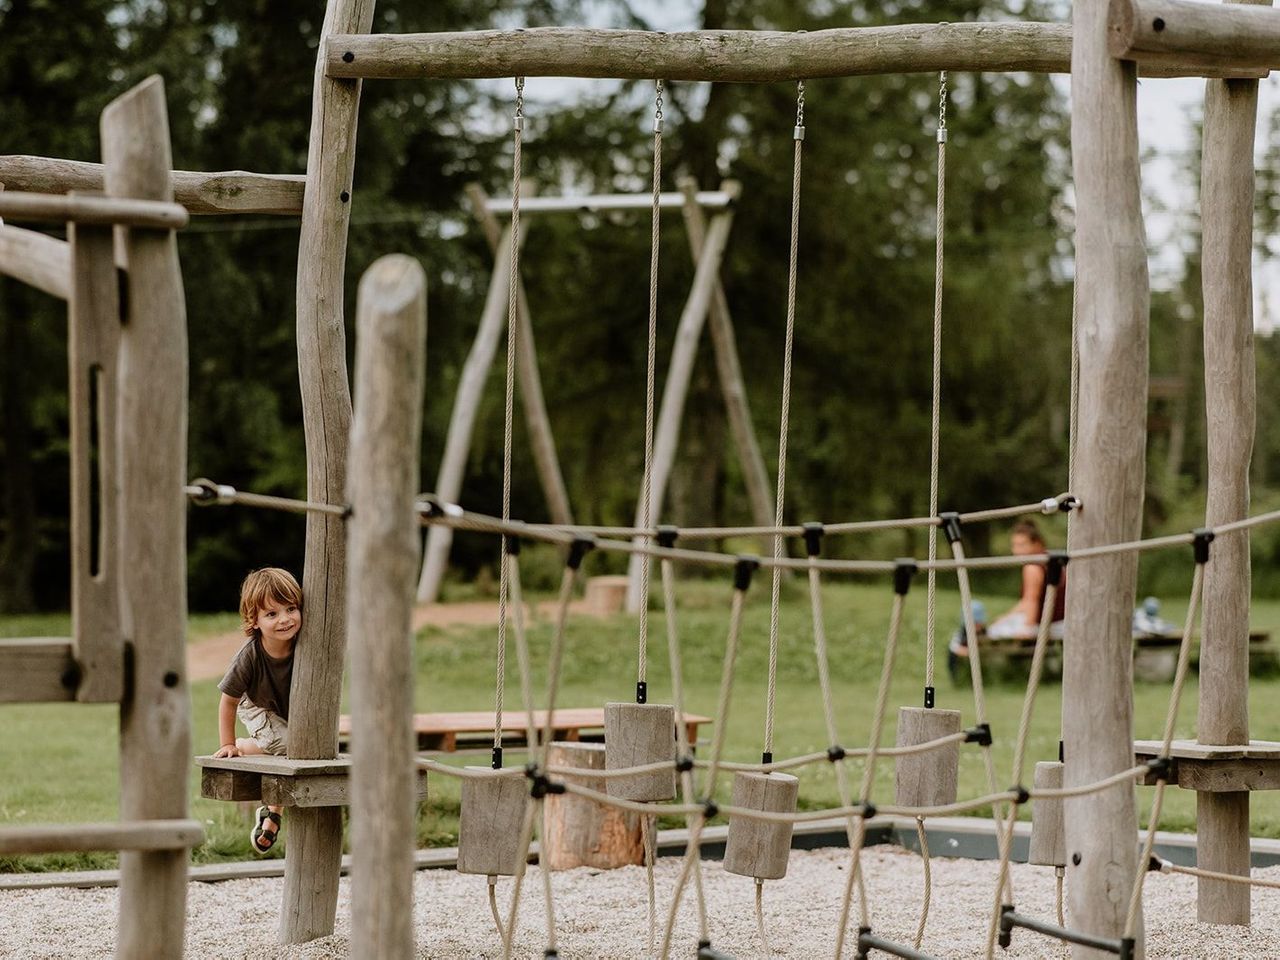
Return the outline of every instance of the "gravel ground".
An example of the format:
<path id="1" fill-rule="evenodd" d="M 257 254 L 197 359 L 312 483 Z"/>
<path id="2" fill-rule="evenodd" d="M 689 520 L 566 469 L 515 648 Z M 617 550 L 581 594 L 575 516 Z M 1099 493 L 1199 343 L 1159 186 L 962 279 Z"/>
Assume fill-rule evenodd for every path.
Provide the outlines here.
<path id="1" fill-rule="evenodd" d="M 222 958 L 313 960 L 348 957 L 350 881 L 342 879 L 335 936 L 288 949 L 274 943 L 282 879 L 265 879 L 191 885 L 188 903 L 187 957 L 203 960 Z M 77 959 L 111 957 L 117 895 L 115 889 L 53 889 L 0 893 L 0 957 Z M 560 955 L 565 958 L 643 958 L 647 933 L 646 886 L 642 868 L 626 868 L 605 873 L 581 868 L 554 876 Z M 1148 958 L 1280 958 L 1280 891 L 1255 889 L 1252 928 L 1213 927 L 1196 923 L 1195 881 L 1189 877 L 1151 874 L 1146 887 Z M 830 957 L 848 857 L 847 850 L 794 851 L 788 877 L 765 885 L 766 921 L 774 957 Z M 419 958 L 500 957 L 483 878 L 429 869 L 415 874 L 415 933 Z M 939 958 L 982 958 L 996 870 L 993 861 L 934 860 L 934 900 L 924 950 Z M 901 849 L 884 847 L 866 851 L 873 926 L 879 935 L 910 944 L 923 895 L 919 858 Z M 756 932 L 751 881 L 724 873 L 718 862 L 706 865 L 706 891 L 714 946 L 742 960 L 765 956 Z M 1054 921 L 1054 878 L 1050 869 L 1017 865 L 1013 871 L 1019 911 Z M 516 956 L 541 958 L 546 938 L 540 877 L 531 869 L 518 925 Z M 1066 948 L 1021 929 L 1006 957 L 1066 957 Z M 687 898 L 677 929 L 675 957 L 691 957 L 696 934 L 692 901 Z M 675 858 L 663 858 L 656 869 L 659 910 L 664 909 L 680 865 Z M 506 903 L 511 881 L 499 885 L 500 903 Z M 1279 880 L 1280 867 L 1258 873 Z"/>

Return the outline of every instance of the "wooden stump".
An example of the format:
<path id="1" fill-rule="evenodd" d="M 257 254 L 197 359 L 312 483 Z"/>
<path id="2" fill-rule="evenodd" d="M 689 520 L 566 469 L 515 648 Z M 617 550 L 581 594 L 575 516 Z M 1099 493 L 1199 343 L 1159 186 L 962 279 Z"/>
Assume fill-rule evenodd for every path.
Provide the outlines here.
<path id="1" fill-rule="evenodd" d="M 520 857 L 519 845 L 525 805 L 529 801 L 525 778 L 512 776 L 462 780 L 462 788 L 457 869 L 460 873 L 514 876 Z M 467 769 L 489 769 L 479 767 Z"/>
<path id="2" fill-rule="evenodd" d="M 765 880 L 781 879 L 786 875 L 794 824 L 751 819 L 731 816 L 723 864 L 725 872 Z M 735 775 L 732 796 L 732 805 L 770 812 L 795 813 L 798 794 L 798 778 L 787 774 L 746 772 Z"/>
<path id="3" fill-rule="evenodd" d="M 898 805 L 913 807 L 939 806 L 956 802 L 960 742 L 956 742 L 927 752 L 896 757 L 896 801 Z M 903 707 L 899 711 L 896 745 L 900 747 L 925 743 L 961 731 L 961 713 L 955 710 Z"/>
<path id="4" fill-rule="evenodd" d="M 1139 646 L 1134 653 L 1133 664 L 1134 680 L 1153 683 L 1170 683 L 1176 672 L 1178 653 L 1178 647 L 1145 647 Z"/>
<path id="5" fill-rule="evenodd" d="M 675 725 L 674 709 L 671 705 L 626 703 L 607 703 L 605 709 L 606 769 L 613 770 L 665 761 L 672 763 L 671 768 L 631 777 L 607 780 L 607 791 L 610 796 L 642 802 L 669 800 L 675 796 Z"/>
<path id="6" fill-rule="evenodd" d="M 627 812 L 586 798 L 564 794 L 547 796 L 544 806 L 544 826 L 540 859 L 549 869 L 559 870 L 582 866 L 608 869 L 644 863 L 641 814 Z M 550 751 L 548 765 L 598 770 L 606 769 L 606 746 L 598 743 L 553 742 Z M 575 779 L 575 783 L 603 793 L 606 789 L 606 779 Z"/>
<path id="7" fill-rule="evenodd" d="M 588 612 L 597 616 L 608 616 L 620 613 L 624 610 L 628 582 L 626 576 L 595 576 L 587 580 L 585 591 L 585 604 Z"/>
<path id="8" fill-rule="evenodd" d="M 1028 859 L 1028 863 L 1047 866 L 1066 867 L 1066 850 L 1062 799 L 1042 798 L 1033 801 L 1032 809 L 1033 817 Z M 1034 768 L 1034 789 L 1057 789 L 1063 787 L 1065 764 L 1057 762 L 1038 762 Z"/>

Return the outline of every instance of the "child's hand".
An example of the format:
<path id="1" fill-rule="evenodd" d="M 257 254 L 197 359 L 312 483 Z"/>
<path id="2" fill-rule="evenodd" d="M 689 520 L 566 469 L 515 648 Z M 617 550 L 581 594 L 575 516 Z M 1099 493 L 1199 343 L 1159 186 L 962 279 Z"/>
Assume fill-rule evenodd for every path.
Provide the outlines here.
<path id="1" fill-rule="evenodd" d="M 221 746 L 214 755 L 214 758 L 224 758 L 237 757 L 242 755 L 237 745 L 233 743 Z"/>

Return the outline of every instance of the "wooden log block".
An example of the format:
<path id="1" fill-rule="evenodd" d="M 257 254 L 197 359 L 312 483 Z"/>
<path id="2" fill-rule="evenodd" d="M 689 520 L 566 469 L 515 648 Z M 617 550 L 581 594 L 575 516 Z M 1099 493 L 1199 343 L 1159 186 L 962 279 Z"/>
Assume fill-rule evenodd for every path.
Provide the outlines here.
<path id="1" fill-rule="evenodd" d="M 7 190 L 0 193 L 0 218 L 22 222 L 52 222 L 62 224 L 69 222 L 110 226 L 116 225 L 167 230 L 184 228 L 190 220 L 186 210 L 179 203 L 96 196 L 84 194 L 65 196 Z"/>
<path id="2" fill-rule="evenodd" d="M 66 300 L 70 293 L 70 255 L 68 242 L 33 231 L 0 223 L 0 272 L 23 282 L 59 299 Z"/>
<path id="3" fill-rule="evenodd" d="M 347 633 L 353 640 L 351 688 L 354 754 L 352 772 L 352 952 L 359 956 L 407 958 L 413 953 L 413 853 L 416 847 L 413 706 L 414 677 L 412 620 L 419 551 L 419 526 L 415 505 L 418 488 L 426 332 L 426 277 L 416 259 L 392 254 L 375 261 L 360 282 L 357 300 L 356 392 L 351 443 L 352 466 L 347 497 L 353 512 L 349 523 Z"/>
<path id="4" fill-rule="evenodd" d="M 1246 877 L 1250 875 L 1251 860 L 1250 853 L 1249 792 L 1197 792 L 1197 866 L 1206 870 Z M 1249 925 L 1251 916 L 1251 886 L 1199 877 L 1197 899 L 1199 921 L 1204 923 Z"/>
<path id="5" fill-rule="evenodd" d="M 625 603 L 627 588 L 627 576 L 608 575 L 589 577 L 586 583 L 584 600 L 587 612 L 597 616 L 608 616 L 622 613 Z"/>
<path id="6" fill-rule="evenodd" d="M 186 681 L 186 544 L 187 338 L 185 302 L 175 237 L 171 231 L 132 229 L 118 232 L 118 260 L 127 266 L 126 315 L 119 346 L 119 452 L 123 470 L 120 494 L 121 623 L 133 646 L 133 669 L 128 697 L 122 705 L 120 727 L 120 816 L 126 820 L 187 818 L 190 745 L 190 695 Z M 154 75 L 110 103 L 101 116 L 101 134 L 107 195 L 171 202 L 171 153 L 163 81 Z M 178 957 L 183 956 L 187 851 L 122 852 L 118 957 Z"/>
<path id="7" fill-rule="evenodd" d="M 262 797 L 262 775 L 257 772 L 203 768 L 201 772 L 201 794 L 202 798 L 226 801 L 260 801 Z"/>
<path id="8" fill-rule="evenodd" d="M 193 819 L 97 823 L 0 827 L 0 855 L 27 855 L 62 852 L 119 851 L 185 851 L 202 843 L 204 839 L 203 825 Z"/>
<path id="9" fill-rule="evenodd" d="M 357 789 L 351 777 L 340 775 L 328 775 L 304 777 L 283 777 L 263 775 L 261 779 L 261 801 L 268 804 L 302 808 L 327 807 L 340 807 L 352 804 Z M 427 797 L 427 779 L 425 771 L 418 771 L 411 781 L 411 797 L 410 808 L 412 813 L 414 803 L 424 801 Z M 411 839 L 417 834 L 411 825 L 402 835 Z"/>
<path id="10" fill-rule="evenodd" d="M 74 661 L 72 640 L 64 638 L 16 638 L 0 640 L 0 703 L 32 702 L 57 702 L 74 700 L 78 683 L 78 672 Z"/>
<path id="11" fill-rule="evenodd" d="M 675 796 L 675 726 L 674 709 L 671 705 L 626 703 L 607 703 L 604 711 L 606 755 L 606 769 L 613 770 L 663 761 L 673 764 L 670 769 L 629 777 L 608 779 L 607 784 L 609 796 L 644 802 L 668 800 Z"/>
<path id="12" fill-rule="evenodd" d="M 903 806 L 939 806 L 955 802 L 957 794 L 959 755 L 959 743 L 955 742 L 935 750 L 896 757 L 896 804 Z M 896 745 L 900 747 L 924 743 L 957 733 L 962 729 L 961 711 L 934 708 L 903 707 L 899 709 Z"/>
<path id="13" fill-rule="evenodd" d="M 1177 760 L 1175 767 L 1177 786 L 1203 793 L 1236 794 L 1243 792 L 1280 789 L 1280 764 L 1256 759 L 1243 758 L 1215 761 Z"/>
<path id="14" fill-rule="evenodd" d="M 723 866 L 726 872 L 759 879 L 780 879 L 786 875 L 794 824 L 756 820 L 738 816 L 730 819 Z M 796 777 L 781 773 L 740 772 L 735 775 L 732 794 L 732 805 L 770 812 L 794 813 L 797 805 L 799 781 Z"/>
<path id="15" fill-rule="evenodd" d="M 523 777 L 470 778 L 462 780 L 457 868 L 459 872 L 492 876 L 514 876 L 520 857 L 520 837 L 526 802 L 530 802 L 526 781 Z"/>
<path id="16" fill-rule="evenodd" d="M 1028 860 L 1032 864 L 1060 867 L 1066 867 L 1066 847 L 1063 816 L 1063 800 L 1054 798 L 1038 798 L 1033 801 L 1032 810 L 1033 815 Z M 1062 788 L 1065 765 L 1058 762 L 1037 762 L 1034 772 L 1034 790 Z"/>
<path id="17" fill-rule="evenodd" d="M 1113 57 L 1162 65 L 1174 63 L 1193 64 L 1226 72 L 1226 76 L 1257 77 L 1280 64 L 1280 11 L 1272 10 L 1269 3 L 1262 9 L 1237 4 L 1217 5 L 1187 0 L 1111 0 L 1107 26 L 1108 50 Z"/>
<path id="18" fill-rule="evenodd" d="M 1135 680 L 1150 683 L 1169 683 L 1175 675 L 1179 650 L 1175 647 L 1148 647 L 1140 645 L 1135 648 L 1133 659 L 1133 675 Z"/>
<path id="19" fill-rule="evenodd" d="M 569 794 L 547 796 L 544 805 L 544 827 L 539 855 L 541 863 L 553 871 L 583 866 L 605 869 L 642 864 L 644 860 L 641 815 L 622 811 L 614 807 Z M 549 765 L 601 771 L 606 768 L 606 749 L 604 743 L 552 742 L 549 755 Z M 605 779 L 574 779 L 575 784 L 606 793 Z"/>

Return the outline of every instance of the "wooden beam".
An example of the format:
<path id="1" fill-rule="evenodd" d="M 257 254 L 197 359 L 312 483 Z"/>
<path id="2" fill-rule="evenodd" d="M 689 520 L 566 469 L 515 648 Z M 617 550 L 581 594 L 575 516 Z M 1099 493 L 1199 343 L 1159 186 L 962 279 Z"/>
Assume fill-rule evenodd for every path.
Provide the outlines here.
<path id="1" fill-rule="evenodd" d="M 1010 22 L 922 24 L 846 28 L 794 33 L 732 30 L 675 32 L 550 27 L 519 30 L 387 35 L 331 35 L 323 41 L 321 57 L 329 77 L 370 79 L 539 77 L 548 76 L 734 82 L 770 82 L 829 77 L 950 71 L 1069 73 L 1071 68 L 1071 27 L 1064 23 Z M 1203 67 L 1170 63 L 1155 66 L 1152 76 L 1203 75 Z"/>
<path id="2" fill-rule="evenodd" d="M 201 769 L 201 797 L 212 800 L 262 802 L 285 806 L 310 807 L 347 806 L 351 801 L 351 785 L 350 768 L 345 766 L 337 773 L 315 773 L 307 771 L 292 775 L 285 773 L 275 774 L 208 766 Z M 427 795 L 426 771 L 420 771 L 414 780 L 416 801 L 425 800 Z"/>
<path id="3" fill-rule="evenodd" d="M 174 199 L 192 215 L 251 214 L 300 215 L 306 178 L 302 175 L 262 174 L 243 171 L 199 172 L 173 170 Z M 103 189 L 103 168 L 101 164 L 23 155 L 0 156 L 0 178 L 10 189 L 49 194 L 61 194 L 73 191 L 99 191 Z"/>
<path id="4" fill-rule="evenodd" d="M 1189 0 L 1110 0 L 1108 19 L 1108 50 L 1116 58 L 1162 66 L 1177 61 L 1197 64 L 1219 70 L 1237 70 L 1245 77 L 1280 66 L 1280 10 L 1243 3 L 1217 5 Z"/>
<path id="5" fill-rule="evenodd" d="M 100 823 L 1 827 L 0 832 L 0 855 L 23 855 L 68 852 L 113 851 L 185 851 L 204 842 L 204 828 L 199 821 L 187 819 L 151 820 Z"/>
<path id="6" fill-rule="evenodd" d="M 160 229 L 181 229 L 187 225 L 189 218 L 186 209 L 176 203 L 82 195 L 65 196 L 7 190 L 0 193 L 0 218 L 29 222 L 77 223 Z"/>
<path id="7" fill-rule="evenodd" d="M 1080 358 L 1078 457 L 1074 490 L 1087 506 L 1071 520 L 1069 550 L 1137 538 L 1140 534 L 1145 471 L 1145 429 L 1147 402 L 1149 288 L 1140 188 L 1136 109 L 1136 67 L 1108 56 L 1106 0 L 1078 0 L 1073 4 L 1072 153 L 1076 197 L 1075 280 Z M 1137 554 L 1118 554 L 1074 567 L 1067 599 L 1067 634 L 1075 639 L 1064 648 L 1063 729 L 1065 744 L 1065 786 L 1073 787 L 1115 774 L 1133 765 L 1131 619 L 1137 575 Z M 1064 800 L 1071 927 L 1102 937 L 1122 937 L 1136 866 L 1137 821 L 1133 789 L 1115 789 Z"/>
<path id="8" fill-rule="evenodd" d="M 33 231 L 0 223 L 0 272 L 62 300 L 68 299 L 70 290 L 70 250 L 65 241 Z"/>
<path id="9" fill-rule="evenodd" d="M 12 639 L 0 639 L 0 703 L 27 703 L 75 701 L 79 675 L 73 655 L 72 640 L 65 638 L 16 638 Z"/>
<path id="10" fill-rule="evenodd" d="M 119 230 L 117 252 L 127 267 L 126 314 L 119 345 L 119 451 L 124 470 L 120 492 L 121 617 L 133 646 L 134 667 L 120 722 L 120 817 L 129 820 L 186 818 L 188 811 L 188 775 L 190 751 L 190 694 L 186 681 L 186 498 L 188 358 L 185 303 L 175 235 L 167 230 Z M 107 195 L 165 202 L 172 201 L 170 142 L 163 81 L 154 75 L 107 105 L 100 119 Z M 122 852 L 118 956 L 181 957 L 183 953 L 187 851 Z"/>
<path id="11" fill-rule="evenodd" d="M 308 500 L 335 503 L 346 496 L 347 451 L 351 419 L 344 320 L 344 281 L 361 82 L 327 78 L 319 56 L 314 76 L 306 185 L 301 225 L 296 292 L 298 361 L 307 458 Z M 346 649 L 345 520 L 313 512 L 307 516 L 303 589 L 308 605 L 295 656 L 288 750 L 291 758 L 332 758 L 337 752 L 337 722 Z M 291 817 L 280 929 L 282 943 L 301 943 L 333 933 L 342 847 L 342 817 L 336 808 L 301 809 Z M 370 30 L 374 0 L 328 0 L 320 37 Z"/>

